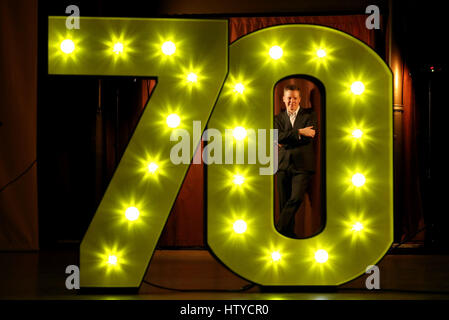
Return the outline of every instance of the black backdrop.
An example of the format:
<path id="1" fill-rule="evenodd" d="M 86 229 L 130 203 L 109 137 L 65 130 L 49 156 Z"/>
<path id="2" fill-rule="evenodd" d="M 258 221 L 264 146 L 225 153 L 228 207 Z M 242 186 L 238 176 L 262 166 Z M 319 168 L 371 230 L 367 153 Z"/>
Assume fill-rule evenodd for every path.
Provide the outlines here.
<path id="1" fill-rule="evenodd" d="M 369 4 L 378 4 L 384 14 L 388 11 L 388 1 L 342 1 L 338 5 L 329 1 L 317 2 L 312 5 L 295 1 L 280 1 L 277 5 L 263 1 L 251 11 L 244 7 L 238 1 L 222 2 L 211 1 L 201 7 L 191 8 L 183 2 L 169 1 L 126 3 L 100 0 L 96 1 L 39 1 L 38 38 L 38 122 L 37 148 L 38 159 L 39 229 L 41 248 L 61 243 L 79 242 L 99 202 L 116 163 L 116 156 L 105 158 L 104 151 L 99 157 L 98 142 L 98 101 L 101 96 L 104 115 L 112 125 L 117 117 L 117 91 L 119 110 L 128 110 L 121 105 L 121 101 L 130 101 L 130 112 L 139 112 L 139 103 L 134 103 L 144 79 L 118 78 L 99 79 L 92 77 L 67 77 L 47 76 L 46 43 L 46 21 L 48 15 L 64 15 L 66 6 L 77 3 L 82 9 L 81 14 L 87 16 L 174 17 L 178 14 L 206 14 L 210 17 L 248 15 L 317 14 L 364 13 L 364 8 Z M 416 96 L 416 113 L 413 119 L 417 135 L 415 143 L 418 150 L 417 159 L 418 171 L 409 179 L 419 185 L 419 194 L 408 194 L 404 201 L 412 202 L 412 196 L 423 197 L 422 209 L 427 227 L 427 244 L 431 247 L 447 247 L 448 215 L 444 200 L 447 180 L 445 157 L 446 134 L 444 121 L 447 117 L 445 93 L 447 89 L 447 57 L 440 38 L 444 31 L 436 32 L 444 23 L 444 11 L 431 1 L 423 5 L 418 1 L 408 1 L 407 4 L 395 2 L 395 17 L 402 28 L 396 30 L 404 54 L 403 59 L 411 65 L 410 74 L 414 81 Z M 105 147 L 120 155 L 126 143 L 127 135 L 116 141 L 115 129 L 102 127 L 102 138 L 109 137 Z M 127 112 L 120 114 L 118 128 L 124 132 L 132 130 L 132 123 L 126 122 Z M 437 65 L 436 73 L 429 73 L 429 65 Z M 429 92 L 431 96 L 432 112 L 429 113 Z M 408 212 L 403 212 L 404 219 L 398 223 L 405 223 Z M 394 238 L 401 239 L 403 235 L 398 233 Z M 394 230 L 405 231 L 400 226 Z M 433 80 L 429 91 L 429 79 Z"/>

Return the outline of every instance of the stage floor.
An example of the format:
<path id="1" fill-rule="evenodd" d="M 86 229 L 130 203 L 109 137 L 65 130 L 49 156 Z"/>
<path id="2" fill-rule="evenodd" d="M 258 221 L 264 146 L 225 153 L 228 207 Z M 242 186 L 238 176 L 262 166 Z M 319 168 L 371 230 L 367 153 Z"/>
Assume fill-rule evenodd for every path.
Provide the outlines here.
<path id="1" fill-rule="evenodd" d="M 207 250 L 156 250 L 144 280 L 157 286 L 143 283 L 137 294 L 108 293 L 104 294 L 87 294 L 65 288 L 65 270 L 68 265 L 79 265 L 77 250 L 52 250 L 36 252 L 0 252 L 0 300 L 129 300 L 449 300 L 449 255 L 422 254 L 416 255 L 406 254 L 388 255 L 378 264 L 381 276 L 381 290 L 371 291 L 365 288 L 366 275 L 339 287 L 333 292 L 266 292 L 258 286 L 254 286 L 244 291 L 237 291 L 251 284 L 232 273 L 212 257 Z M 163 289 L 158 286 L 179 290 Z"/>

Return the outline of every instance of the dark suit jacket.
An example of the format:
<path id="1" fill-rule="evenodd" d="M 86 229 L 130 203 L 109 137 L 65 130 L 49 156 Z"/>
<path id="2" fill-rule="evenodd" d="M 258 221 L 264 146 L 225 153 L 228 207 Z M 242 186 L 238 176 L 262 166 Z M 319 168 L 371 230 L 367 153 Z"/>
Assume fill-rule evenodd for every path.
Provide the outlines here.
<path id="1" fill-rule="evenodd" d="M 313 145 L 313 139 L 316 139 L 318 132 L 316 132 L 315 138 L 313 138 L 303 136 L 299 137 L 298 129 L 304 128 L 312 125 L 316 131 L 317 129 L 317 124 L 316 115 L 314 111 L 300 107 L 300 109 L 295 120 L 293 128 L 286 110 L 283 111 L 276 116 L 274 120 L 274 125 L 275 129 L 278 129 L 278 143 L 283 145 L 278 151 L 278 161 L 279 163 L 278 170 L 283 170 L 292 169 L 296 171 L 315 171 L 315 153 Z"/>

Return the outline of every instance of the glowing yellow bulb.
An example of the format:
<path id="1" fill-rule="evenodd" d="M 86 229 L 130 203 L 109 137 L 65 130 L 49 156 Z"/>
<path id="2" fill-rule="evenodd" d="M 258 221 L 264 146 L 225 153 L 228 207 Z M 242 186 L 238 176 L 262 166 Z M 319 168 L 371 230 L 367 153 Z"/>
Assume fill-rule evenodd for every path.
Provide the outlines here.
<path id="1" fill-rule="evenodd" d="M 125 214 L 126 218 L 131 221 L 132 221 L 136 220 L 139 216 L 139 210 L 137 208 L 133 207 L 130 207 L 126 209 Z"/>
<path id="2" fill-rule="evenodd" d="M 171 114 L 166 118 L 166 122 L 167 124 L 170 128 L 174 128 L 178 127 L 181 121 L 180 117 L 176 114 Z"/>
<path id="3" fill-rule="evenodd" d="M 362 230 L 363 229 L 363 225 L 359 222 L 357 222 L 353 225 L 352 230 L 358 232 Z"/>
<path id="4" fill-rule="evenodd" d="M 112 255 L 111 254 L 108 258 L 108 263 L 112 265 L 116 265 L 118 260 L 116 256 Z"/>
<path id="5" fill-rule="evenodd" d="M 357 173 L 355 174 L 354 174 L 352 178 L 352 182 L 354 186 L 359 187 L 363 186 L 365 183 L 365 178 L 363 174 Z"/>
<path id="6" fill-rule="evenodd" d="M 236 92 L 240 94 L 243 94 L 244 89 L 244 85 L 241 83 L 237 83 L 239 84 L 236 84 L 234 88 L 234 92 Z"/>
<path id="7" fill-rule="evenodd" d="M 166 41 L 168 42 L 164 42 L 161 48 L 163 53 L 166 55 L 171 55 L 175 53 L 176 49 L 176 47 L 174 43 L 170 41 Z"/>
<path id="8" fill-rule="evenodd" d="M 187 75 L 187 79 L 188 81 L 194 83 L 192 82 L 197 82 L 197 75 L 194 73 L 190 73 Z"/>
<path id="9" fill-rule="evenodd" d="M 239 126 L 233 129 L 233 135 L 236 140 L 243 140 L 246 136 L 247 134 L 246 129 L 240 126 Z"/>
<path id="10" fill-rule="evenodd" d="M 360 129 L 356 129 L 352 132 L 352 136 L 357 139 L 360 139 L 361 138 L 363 134 L 361 130 Z"/>
<path id="11" fill-rule="evenodd" d="M 115 43 L 113 48 L 113 52 L 118 55 L 118 54 L 123 53 L 123 51 L 124 47 L 122 43 L 118 42 L 116 43 Z"/>
<path id="12" fill-rule="evenodd" d="M 318 49 L 316 53 L 319 58 L 322 58 L 326 56 L 326 51 L 322 49 Z"/>
<path id="13" fill-rule="evenodd" d="M 239 185 L 243 184 L 244 180 L 245 180 L 243 176 L 239 175 L 234 175 L 234 181 L 233 179 L 234 184 Z"/>
<path id="14" fill-rule="evenodd" d="M 283 51 L 281 47 L 277 46 L 274 46 L 270 48 L 269 53 L 270 57 L 275 60 L 280 59 L 282 57 L 283 53 Z"/>
<path id="15" fill-rule="evenodd" d="M 68 54 L 72 53 L 75 49 L 75 45 L 73 41 L 69 39 L 66 39 L 62 41 L 60 45 L 61 50 L 65 53 Z"/>
<path id="16" fill-rule="evenodd" d="M 317 251 L 316 250 L 315 256 L 315 260 L 319 263 L 323 263 L 327 261 L 328 259 L 328 254 L 325 250 L 321 249 Z"/>
<path id="17" fill-rule="evenodd" d="M 239 234 L 240 234 L 244 233 L 247 229 L 247 225 L 245 221 L 242 220 L 238 220 L 234 222 L 233 227 L 234 231 Z"/>
<path id="18" fill-rule="evenodd" d="M 153 174 L 154 173 L 155 173 L 158 168 L 159 168 L 157 164 L 153 162 L 149 164 L 148 167 L 148 171 Z"/>
<path id="19" fill-rule="evenodd" d="M 351 87 L 351 91 L 356 95 L 360 95 L 364 92 L 365 88 L 364 84 L 362 82 L 358 81 L 357 81 L 353 83 L 352 83 Z"/>
<path id="20" fill-rule="evenodd" d="M 273 261 L 279 261 L 281 259 L 281 255 L 278 251 L 274 251 L 273 253 L 272 251 L 271 257 Z"/>

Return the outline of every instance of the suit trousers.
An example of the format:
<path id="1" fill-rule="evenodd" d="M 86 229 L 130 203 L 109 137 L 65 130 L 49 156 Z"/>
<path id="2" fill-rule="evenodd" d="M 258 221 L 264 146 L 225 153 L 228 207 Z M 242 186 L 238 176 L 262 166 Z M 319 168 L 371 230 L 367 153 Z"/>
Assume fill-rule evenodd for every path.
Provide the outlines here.
<path id="1" fill-rule="evenodd" d="M 304 171 L 305 172 L 300 172 L 292 170 L 282 170 L 277 172 L 277 186 L 279 198 L 280 209 L 280 213 L 276 228 L 281 234 L 288 236 L 295 236 L 295 215 L 303 201 L 311 179 L 312 173 Z"/>

